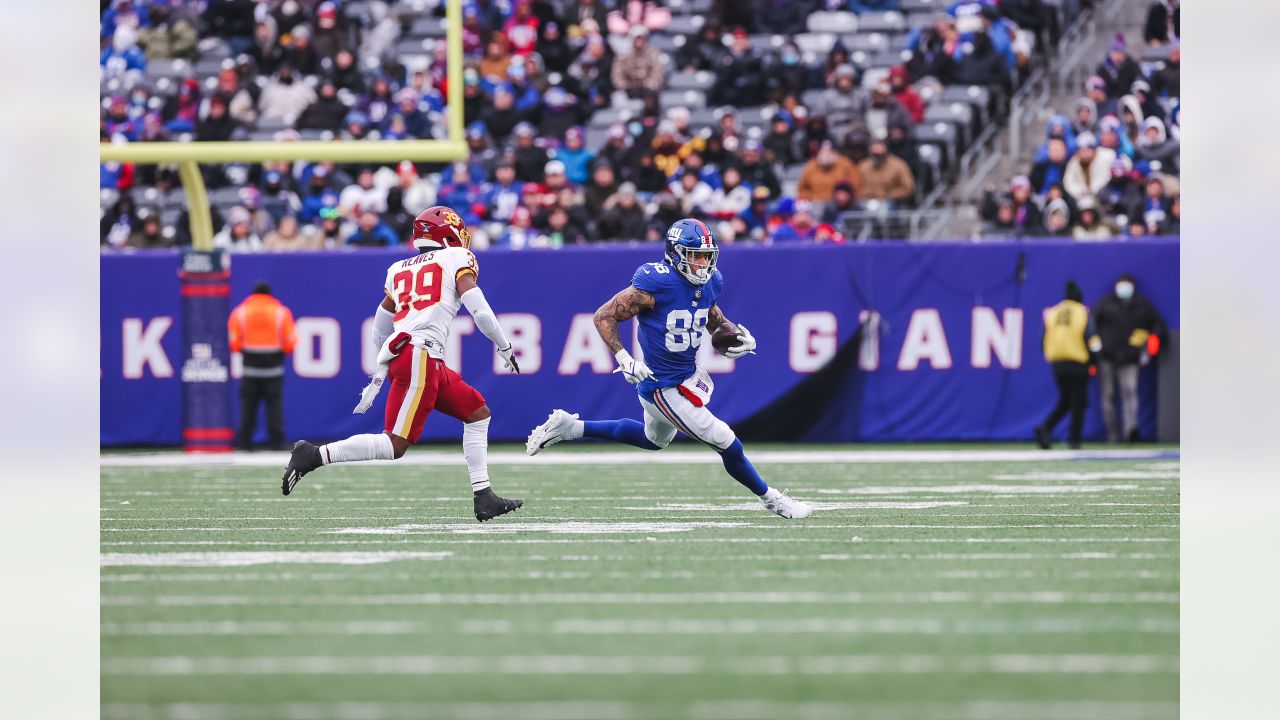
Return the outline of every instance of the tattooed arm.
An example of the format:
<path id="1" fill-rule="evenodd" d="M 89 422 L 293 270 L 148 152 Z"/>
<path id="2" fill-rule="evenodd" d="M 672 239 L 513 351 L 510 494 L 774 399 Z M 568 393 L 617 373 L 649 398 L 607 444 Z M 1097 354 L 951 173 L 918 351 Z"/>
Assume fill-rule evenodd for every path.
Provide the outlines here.
<path id="1" fill-rule="evenodd" d="M 594 323 L 600 335 L 609 346 L 612 352 L 616 353 L 624 349 L 619 332 L 619 323 L 635 317 L 643 310 L 655 307 L 655 300 L 653 296 L 633 286 L 630 286 L 618 293 L 598 309 L 594 315 Z"/>
<path id="2" fill-rule="evenodd" d="M 707 331 L 712 333 L 724 323 L 728 320 L 717 305 L 713 305 L 709 310 L 708 321 L 706 327 Z"/>

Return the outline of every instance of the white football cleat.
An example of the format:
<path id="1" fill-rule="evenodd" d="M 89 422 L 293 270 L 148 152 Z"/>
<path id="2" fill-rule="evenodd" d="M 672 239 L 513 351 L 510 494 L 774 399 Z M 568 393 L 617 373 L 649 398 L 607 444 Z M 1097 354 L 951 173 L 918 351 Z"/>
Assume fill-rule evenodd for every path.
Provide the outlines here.
<path id="1" fill-rule="evenodd" d="M 807 503 L 790 498 L 785 491 L 779 491 L 771 487 L 763 496 L 758 497 L 765 508 L 782 517 L 792 519 L 797 519 L 811 517 L 813 510 Z"/>
<path id="2" fill-rule="evenodd" d="M 533 429 L 527 440 L 526 447 L 526 455 L 533 456 L 547 447 L 563 441 L 575 439 L 580 436 L 573 432 L 579 416 L 556 408 L 549 416 L 547 421 Z"/>

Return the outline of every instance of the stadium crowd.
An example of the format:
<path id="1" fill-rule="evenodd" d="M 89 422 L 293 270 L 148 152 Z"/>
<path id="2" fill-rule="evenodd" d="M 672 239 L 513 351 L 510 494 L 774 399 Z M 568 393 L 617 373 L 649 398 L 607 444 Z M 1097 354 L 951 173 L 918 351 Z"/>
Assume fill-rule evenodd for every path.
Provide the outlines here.
<path id="1" fill-rule="evenodd" d="M 987 187 L 980 210 L 987 236 L 1069 236 L 1086 241 L 1149 235 L 1178 235 L 1180 231 L 1180 96 L 1180 48 L 1178 36 L 1178 4 L 1159 0 L 1150 6 L 1143 34 L 1146 51 L 1136 60 L 1123 33 L 1115 36 L 1094 75 L 1085 82 L 1084 95 L 1076 100 L 1070 114 L 1054 116 L 1046 126 L 1044 138 L 1027 173 L 1011 178 L 1007 191 L 998 194 L 995 187 Z"/>
<path id="2" fill-rule="evenodd" d="M 386 166 L 299 162 L 203 166 L 219 246 L 241 251 L 392 245 L 403 242 L 413 215 L 435 202 L 455 207 L 474 230 L 477 246 L 553 247 L 574 243 L 656 239 L 673 220 L 692 213 L 713 220 L 721 242 L 843 241 L 842 214 L 857 210 L 912 207 L 954 172 L 957 153 L 985 121 L 1001 117 L 1004 104 L 1085 0 L 954 0 L 463 0 L 464 112 L 469 161 L 446 165 L 405 162 Z M 101 142 L 334 139 L 384 142 L 446 137 L 444 0 L 101 0 Z M 165 247 L 189 243 L 185 197 L 173 167 L 101 163 L 101 241 L 108 247 Z M 1138 132 L 1091 123 L 1098 146 L 1127 137 L 1135 168 L 1175 171 L 1175 124 L 1163 125 L 1165 141 L 1146 143 L 1152 110 L 1177 82 L 1175 58 L 1171 71 L 1149 77 L 1145 96 L 1117 94 L 1139 78 L 1127 65 L 1107 76 L 1093 115 L 1122 112 L 1136 98 Z M 1043 152 L 1052 158 L 1032 190 L 1070 184 L 1080 173 L 1064 167 L 1089 143 L 1087 133 L 1068 122 Z M 994 224 L 1008 215 L 1007 202 L 992 196 Z M 1013 217 L 1027 216 L 1025 198 Z"/>

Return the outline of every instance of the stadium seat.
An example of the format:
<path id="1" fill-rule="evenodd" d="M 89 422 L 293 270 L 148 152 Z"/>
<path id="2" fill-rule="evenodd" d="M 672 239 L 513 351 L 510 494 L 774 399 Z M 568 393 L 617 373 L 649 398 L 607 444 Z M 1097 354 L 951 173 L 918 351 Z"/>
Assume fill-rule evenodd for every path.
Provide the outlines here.
<path id="1" fill-rule="evenodd" d="M 395 49 L 395 55 L 400 58 L 407 56 L 431 56 L 434 51 L 436 38 L 413 37 L 400 39 L 396 44 Z"/>
<path id="2" fill-rule="evenodd" d="M 937 146 L 932 144 L 920 144 L 917 151 L 919 157 L 929 172 L 929 178 L 917 178 L 918 185 L 921 185 L 923 193 L 926 194 L 933 189 L 941 176 L 942 170 L 940 153 Z"/>
<path id="3" fill-rule="evenodd" d="M 690 123 L 691 127 L 698 129 L 705 127 L 717 128 L 719 121 L 719 115 L 716 108 L 698 107 L 700 108 L 691 108 Z"/>
<path id="4" fill-rule="evenodd" d="M 918 123 L 913 130 L 913 135 L 923 151 L 924 144 L 935 145 L 939 153 L 939 166 L 944 170 L 948 170 L 951 166 L 952 161 L 957 157 L 958 137 L 957 127 L 954 123 L 939 121 Z"/>
<path id="5" fill-rule="evenodd" d="M 160 210 L 159 215 L 160 222 L 162 226 L 176 227 L 180 223 L 184 208 L 180 207 L 168 207 Z"/>
<path id="6" fill-rule="evenodd" d="M 966 148 L 973 138 L 976 128 L 973 108 L 968 104 L 960 102 L 935 102 L 926 109 L 923 124 L 941 122 L 954 124 L 957 130 L 957 149 L 961 152 Z"/>
<path id="7" fill-rule="evenodd" d="M 968 86 L 949 86 L 945 88 L 936 96 L 938 101 L 945 103 L 961 102 L 970 105 L 976 113 L 976 127 L 984 125 L 989 119 L 992 111 L 992 94 L 989 88 L 977 85 Z"/>
<path id="8" fill-rule="evenodd" d="M 149 207 L 154 208 L 160 206 L 164 199 L 159 191 L 153 187 L 134 187 L 129 194 L 136 207 Z"/>
<path id="9" fill-rule="evenodd" d="M 210 205 L 220 208 L 234 207 L 241 204 L 240 193 L 240 188 L 236 186 L 228 186 L 210 190 L 208 194 Z"/>
<path id="10" fill-rule="evenodd" d="M 684 46 L 688 39 L 682 35 L 658 34 L 651 34 L 649 42 L 652 47 L 667 56 L 673 55 L 677 51 Z M 669 61 L 669 57 L 665 58 Z"/>
<path id="11" fill-rule="evenodd" d="M 859 17 L 852 12 L 842 11 L 821 11 L 810 14 L 807 20 L 807 29 L 811 32 L 853 33 L 857 31 L 859 26 Z"/>
<path id="12" fill-rule="evenodd" d="M 275 132 L 293 127 L 296 118 L 259 118 L 256 128 L 259 131 L 264 131 Z"/>
<path id="13" fill-rule="evenodd" d="M 697 90 L 705 92 L 715 84 L 715 74 L 709 71 L 686 71 L 672 74 L 668 79 L 667 88 L 671 90 Z"/>
<path id="14" fill-rule="evenodd" d="M 816 106 L 825 90 L 825 88 L 813 88 L 802 91 L 800 98 L 801 102 L 806 108 L 812 109 Z"/>
<path id="15" fill-rule="evenodd" d="M 701 15 L 688 15 L 686 16 L 673 16 L 669 25 L 665 28 L 664 33 L 673 35 L 692 36 L 696 35 L 706 23 L 705 18 Z"/>
<path id="16" fill-rule="evenodd" d="M 711 11 L 714 3 L 713 0 L 670 0 L 668 4 L 670 11 L 675 15 L 704 15 Z"/>
<path id="17" fill-rule="evenodd" d="M 882 13 L 864 13 L 858 17 L 858 32 L 866 32 L 901 33 L 907 31 L 906 18 L 901 12 L 890 11 Z"/>
<path id="18" fill-rule="evenodd" d="M 447 24 L 444 18 L 428 17 L 422 17 L 413 21 L 407 36 L 423 38 L 429 37 L 434 38 L 442 38 L 446 37 L 447 31 Z"/>
<path id="19" fill-rule="evenodd" d="M 814 32 L 810 33 L 802 33 L 797 35 L 793 38 L 802 52 L 820 54 L 825 54 L 829 53 L 835 42 L 837 36 L 833 33 L 827 32 Z"/>
<path id="20" fill-rule="evenodd" d="M 861 32 L 841 36 L 841 42 L 851 52 L 859 51 L 870 54 L 889 49 L 889 36 L 884 33 L 878 32 L 869 33 Z"/>
<path id="21" fill-rule="evenodd" d="M 145 73 L 147 80 L 153 82 L 160 78 L 183 78 L 191 75 L 193 71 L 193 66 L 188 60 L 176 59 L 157 59 L 149 62 Z"/>
<path id="22" fill-rule="evenodd" d="M 597 110 L 591 117 L 589 124 L 592 127 L 596 127 L 607 128 L 611 125 L 618 122 L 626 122 L 637 116 L 636 112 L 629 108 L 614 108 L 610 107 Z"/>
<path id="23" fill-rule="evenodd" d="M 706 93 L 694 90 L 664 90 L 659 95 L 660 106 L 665 109 L 676 107 L 684 107 L 689 108 L 704 107 L 706 103 Z"/>
<path id="24" fill-rule="evenodd" d="M 915 26 L 921 26 L 921 23 L 915 15 L 935 13 L 940 11 L 944 13 L 952 0 L 902 0 L 899 11 L 908 16 L 910 23 Z"/>

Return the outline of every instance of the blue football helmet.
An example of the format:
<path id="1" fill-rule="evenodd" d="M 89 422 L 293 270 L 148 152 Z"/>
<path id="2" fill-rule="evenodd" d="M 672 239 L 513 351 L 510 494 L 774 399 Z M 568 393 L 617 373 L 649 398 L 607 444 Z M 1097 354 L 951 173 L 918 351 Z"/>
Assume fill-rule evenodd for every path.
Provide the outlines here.
<path id="1" fill-rule="evenodd" d="M 711 279 L 716 267 L 719 249 L 708 226 L 698 219 L 685 218 L 674 223 L 667 231 L 665 256 L 668 263 L 693 285 L 703 285 Z M 703 267 L 696 267 L 692 262 L 695 258 L 707 260 Z"/>

